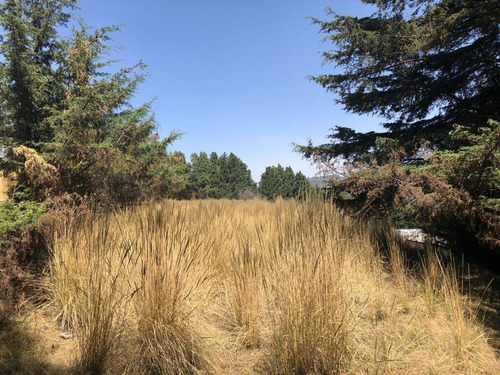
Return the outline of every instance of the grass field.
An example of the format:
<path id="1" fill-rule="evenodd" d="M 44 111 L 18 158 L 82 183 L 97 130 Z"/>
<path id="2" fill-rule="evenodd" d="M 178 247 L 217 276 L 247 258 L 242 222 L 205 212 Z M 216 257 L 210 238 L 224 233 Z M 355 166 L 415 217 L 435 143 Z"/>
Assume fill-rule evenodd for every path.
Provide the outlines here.
<path id="1" fill-rule="evenodd" d="M 43 302 L 38 314 L 52 317 L 59 328 L 72 333 L 72 337 L 51 361 L 55 373 L 96 374 L 294 374 L 298 375 L 329 374 L 500 374 L 499 362 L 483 327 L 476 320 L 474 307 L 463 297 L 453 271 L 444 267 L 430 249 L 421 268 L 409 272 L 396 240 L 389 237 L 387 250 L 378 250 L 376 231 L 368 225 L 344 216 L 332 205 L 311 198 L 308 202 L 286 201 L 171 201 L 125 209 L 109 214 L 70 219 L 54 239 L 50 266 L 37 287 Z"/>

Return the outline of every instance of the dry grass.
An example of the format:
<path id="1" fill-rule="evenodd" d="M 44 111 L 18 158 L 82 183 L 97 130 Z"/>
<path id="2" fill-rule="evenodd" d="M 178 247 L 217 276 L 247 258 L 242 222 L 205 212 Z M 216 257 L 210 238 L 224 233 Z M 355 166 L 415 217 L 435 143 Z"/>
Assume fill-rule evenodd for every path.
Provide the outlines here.
<path id="1" fill-rule="evenodd" d="M 388 258 L 379 254 L 373 232 L 368 226 L 344 216 L 333 206 L 311 198 L 308 202 L 216 201 L 165 202 L 118 211 L 107 215 L 70 220 L 54 241 L 51 264 L 45 280 L 51 303 L 50 307 L 62 324 L 74 333 L 78 349 L 73 358 L 75 372 L 86 374 L 243 374 L 237 353 L 260 353 L 240 356 L 256 362 L 245 364 L 245 373 L 313 375 L 320 374 L 499 374 L 499 362 L 482 327 L 476 321 L 467 301 L 460 295 L 455 275 L 430 252 L 420 276 L 407 271 L 396 240 L 390 240 Z"/>
<path id="2" fill-rule="evenodd" d="M 50 323 L 46 322 L 40 314 L 32 313 L 32 308 L 15 311 L 11 308 L 6 308 L 0 300 L 0 375 L 67 375 L 67 362 L 64 354 L 71 350 L 72 346 L 71 340 L 61 340 L 55 330 L 49 330 Z"/>

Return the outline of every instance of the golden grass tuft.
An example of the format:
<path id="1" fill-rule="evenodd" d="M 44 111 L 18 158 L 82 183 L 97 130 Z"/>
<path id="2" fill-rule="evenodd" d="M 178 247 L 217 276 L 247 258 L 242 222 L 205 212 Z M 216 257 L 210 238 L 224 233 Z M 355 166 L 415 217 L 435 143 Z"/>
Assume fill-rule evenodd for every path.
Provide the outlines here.
<path id="1" fill-rule="evenodd" d="M 371 226 L 342 215 L 334 206 L 311 197 L 306 201 L 195 201 L 183 202 L 169 201 L 121 210 L 110 214 L 69 220 L 54 240 L 51 263 L 46 278 L 52 308 L 63 325 L 73 332 L 79 348 L 74 357 L 75 371 L 85 374 L 234 374 L 239 367 L 237 353 L 258 352 L 256 356 L 242 355 L 245 359 L 256 358 L 249 371 L 257 373 L 309 375 L 318 374 L 499 374 L 500 368 L 495 351 L 489 344 L 485 329 L 477 322 L 468 301 L 460 294 L 456 276 L 430 250 L 419 275 L 407 270 L 397 240 L 389 238 L 387 255 L 381 255 Z"/>

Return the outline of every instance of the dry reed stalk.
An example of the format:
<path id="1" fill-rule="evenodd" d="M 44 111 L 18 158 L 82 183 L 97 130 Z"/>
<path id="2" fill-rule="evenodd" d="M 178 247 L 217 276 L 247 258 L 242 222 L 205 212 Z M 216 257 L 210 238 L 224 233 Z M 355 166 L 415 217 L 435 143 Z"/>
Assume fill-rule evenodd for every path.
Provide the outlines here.
<path id="1" fill-rule="evenodd" d="M 239 350 L 253 350 L 263 354 L 257 367 L 265 374 L 435 374 L 496 375 L 499 369 L 499 362 L 482 326 L 478 323 L 458 289 L 456 276 L 429 250 L 420 276 L 408 271 L 397 241 L 389 241 L 387 257 L 383 257 L 374 242 L 374 233 L 370 225 L 345 216 L 332 205 L 311 195 L 304 201 L 223 201 L 164 202 L 120 210 L 112 214 L 71 223 L 56 237 L 48 279 L 53 301 L 63 323 L 74 331 L 80 349 L 76 359 L 81 369 L 98 374 L 199 374 L 220 373 Z M 230 344 L 236 328 L 237 338 Z"/>

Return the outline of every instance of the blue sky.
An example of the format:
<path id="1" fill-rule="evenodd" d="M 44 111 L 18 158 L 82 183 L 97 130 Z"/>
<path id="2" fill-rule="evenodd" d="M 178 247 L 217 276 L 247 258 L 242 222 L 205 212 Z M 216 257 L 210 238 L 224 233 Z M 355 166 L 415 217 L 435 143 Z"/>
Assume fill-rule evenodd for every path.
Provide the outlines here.
<path id="1" fill-rule="evenodd" d="M 92 0 L 80 1 L 81 15 L 90 26 L 127 25 L 114 36 L 114 44 L 122 47 L 112 55 L 121 59 L 120 66 L 129 66 L 142 59 L 148 66 L 149 77 L 141 87 L 135 101 L 136 105 L 156 98 L 153 108 L 160 126 L 160 135 L 165 136 L 175 129 L 185 134 L 171 146 L 171 151 L 183 151 L 189 159 L 191 153 L 200 151 L 233 152 L 243 160 L 252 171 L 253 178 L 258 181 L 266 166 L 280 164 L 302 172 L 307 176 L 314 176 L 316 169 L 298 154 L 293 152 L 292 141 L 303 145 L 310 138 L 315 143 L 323 143 L 330 129 L 336 125 L 350 126 L 361 131 L 377 129 L 380 119 L 343 113 L 342 107 L 334 103 L 334 96 L 306 77 L 332 71 L 333 66 L 323 66 L 320 52 L 332 46 L 321 42 L 322 36 L 307 17 L 325 18 L 324 8 L 329 6 L 337 13 L 362 16 L 369 13 L 369 9 L 356 0 Z"/>

